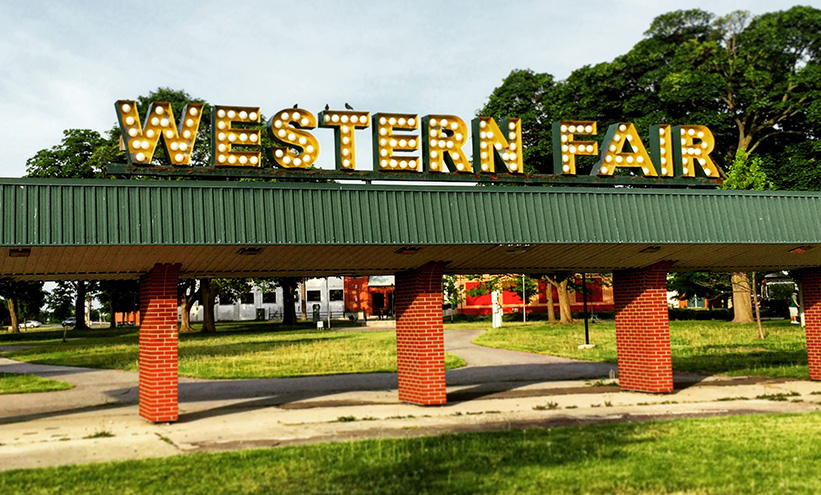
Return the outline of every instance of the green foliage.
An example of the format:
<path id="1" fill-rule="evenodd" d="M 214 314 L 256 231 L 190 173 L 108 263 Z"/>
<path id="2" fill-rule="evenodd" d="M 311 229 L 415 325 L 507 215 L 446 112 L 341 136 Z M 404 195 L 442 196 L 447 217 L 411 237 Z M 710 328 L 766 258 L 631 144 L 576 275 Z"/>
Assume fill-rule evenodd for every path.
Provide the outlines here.
<path id="1" fill-rule="evenodd" d="M 442 287 L 445 303 L 452 309 L 458 308 L 464 299 L 464 292 L 458 282 L 458 277 L 455 275 L 444 275 L 442 279 Z"/>
<path id="2" fill-rule="evenodd" d="M 751 157 L 742 149 L 737 152 L 728 174 L 720 189 L 766 190 L 776 189 L 775 184 L 768 178 L 767 174 L 762 167 L 762 158 L 758 156 Z"/>
<path id="3" fill-rule="evenodd" d="M 52 319 L 56 321 L 61 321 L 73 315 L 74 311 L 75 297 L 76 290 L 74 286 L 71 282 L 66 282 L 62 281 L 57 283 L 54 289 L 46 295 L 46 305 L 51 311 Z"/>
<path id="4" fill-rule="evenodd" d="M 695 296 L 713 301 L 732 292 L 731 287 L 729 274 L 725 273 L 709 272 L 671 272 L 668 277 L 667 284 L 667 290 L 676 292 L 676 298 L 680 300 L 684 299 L 688 299 Z"/>
<path id="5" fill-rule="evenodd" d="M 472 297 L 482 296 L 497 291 L 507 291 L 515 293 L 521 298 L 524 290 L 525 299 L 529 300 L 538 293 L 538 285 L 537 280 L 530 277 L 517 274 L 507 274 L 503 275 L 477 276 L 467 276 L 468 279 L 477 282 L 471 289 L 467 290 L 467 294 Z"/>
<path id="6" fill-rule="evenodd" d="M 107 141 L 96 131 L 85 129 L 69 129 L 64 131 L 64 136 L 60 144 L 56 145 L 50 149 L 45 149 L 38 152 L 26 162 L 27 176 L 32 177 L 80 178 L 98 178 L 102 176 L 101 170 L 95 166 L 92 158 L 96 150 Z"/>

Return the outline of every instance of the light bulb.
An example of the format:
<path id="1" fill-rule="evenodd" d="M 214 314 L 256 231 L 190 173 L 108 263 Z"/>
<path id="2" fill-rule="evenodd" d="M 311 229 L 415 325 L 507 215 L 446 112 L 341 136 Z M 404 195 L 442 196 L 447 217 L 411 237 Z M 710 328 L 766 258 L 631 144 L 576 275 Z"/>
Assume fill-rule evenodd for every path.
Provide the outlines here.
<path id="1" fill-rule="evenodd" d="M 130 105 L 126 103 L 121 106 L 121 111 L 124 113 L 126 113 L 130 112 L 131 108 L 131 106 Z"/>

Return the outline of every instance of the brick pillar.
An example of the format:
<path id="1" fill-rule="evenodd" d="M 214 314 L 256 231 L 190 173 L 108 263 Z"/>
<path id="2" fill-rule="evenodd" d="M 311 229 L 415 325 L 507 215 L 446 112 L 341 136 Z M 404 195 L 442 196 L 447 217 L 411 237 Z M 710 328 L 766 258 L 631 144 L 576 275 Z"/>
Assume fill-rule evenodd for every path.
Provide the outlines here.
<path id="1" fill-rule="evenodd" d="M 666 297 L 666 276 L 671 262 L 660 262 L 642 269 L 618 271 L 613 272 L 613 283 L 619 378 L 620 389 L 657 393 L 671 392 L 673 388 L 668 312 Z"/>
<path id="2" fill-rule="evenodd" d="M 139 412 L 142 417 L 153 422 L 169 422 L 178 420 L 178 320 L 177 287 L 180 264 L 156 264 L 151 271 L 140 278 L 140 319 L 141 323 L 139 331 Z"/>
<path id="3" fill-rule="evenodd" d="M 442 308 L 443 300 L 441 285 L 444 263 L 432 262 L 414 270 L 397 273 L 395 281 L 395 307 L 397 318 L 396 327 L 399 397 L 401 401 L 422 405 L 438 405 L 446 403 L 444 347 L 443 318 Z"/>
<path id="4" fill-rule="evenodd" d="M 804 269 L 800 272 L 801 294 L 803 305 L 809 369 L 809 376 L 811 380 L 821 380 L 821 268 Z"/>

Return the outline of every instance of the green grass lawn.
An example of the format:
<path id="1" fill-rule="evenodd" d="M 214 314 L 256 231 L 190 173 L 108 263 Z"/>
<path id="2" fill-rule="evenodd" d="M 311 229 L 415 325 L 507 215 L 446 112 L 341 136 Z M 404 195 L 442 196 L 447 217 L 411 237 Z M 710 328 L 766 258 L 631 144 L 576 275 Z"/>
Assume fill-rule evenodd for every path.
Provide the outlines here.
<path id="1" fill-rule="evenodd" d="M 171 458 L 6 472 L 0 474 L 0 494 L 178 494 L 370 494 L 701 494 L 815 494 L 821 492 L 820 461 L 821 413 L 796 415 L 770 415 L 602 425 L 463 434 L 411 439 L 386 439 L 210 454 L 185 455 Z"/>
<path id="2" fill-rule="evenodd" d="M 48 379 L 32 375 L 0 372 L 0 395 L 25 393 L 46 392 L 69 389 L 73 386 L 66 382 Z"/>
<path id="3" fill-rule="evenodd" d="M 350 332 L 318 331 L 302 325 L 303 330 L 285 329 L 277 324 L 250 322 L 218 324 L 218 334 L 181 334 L 179 349 L 179 372 L 181 376 L 214 379 L 268 378 L 351 373 L 396 372 L 396 345 L 394 332 Z M 0 344 L 10 341 L 17 345 L 28 344 L 31 348 L 5 353 L 4 357 L 34 363 L 137 371 L 138 367 L 138 330 L 133 329 L 108 329 L 69 332 L 68 343 L 60 342 L 62 332 L 35 332 L 12 337 L 8 334 L 0 336 Z M 462 359 L 446 353 L 446 365 L 449 369 L 466 365 Z"/>
<path id="4" fill-rule="evenodd" d="M 754 375 L 781 377 L 808 378 L 808 372 L 805 331 L 799 325 L 790 325 L 788 320 L 764 321 L 765 339 L 757 339 L 757 325 L 736 325 L 719 321 L 670 321 L 672 361 L 674 370 L 711 374 Z M 615 363 L 617 359 L 615 340 L 615 325 L 613 321 L 604 321 L 589 325 L 591 342 L 597 346 L 593 349 L 581 350 L 576 347 L 584 342 L 584 328 L 582 322 L 564 326 L 542 322 L 524 323 L 505 323 L 500 329 L 490 329 L 490 322 L 473 322 L 465 324 L 446 324 L 445 328 L 487 328 L 487 332 L 475 339 L 474 343 L 490 347 L 510 349 L 587 360 Z"/>

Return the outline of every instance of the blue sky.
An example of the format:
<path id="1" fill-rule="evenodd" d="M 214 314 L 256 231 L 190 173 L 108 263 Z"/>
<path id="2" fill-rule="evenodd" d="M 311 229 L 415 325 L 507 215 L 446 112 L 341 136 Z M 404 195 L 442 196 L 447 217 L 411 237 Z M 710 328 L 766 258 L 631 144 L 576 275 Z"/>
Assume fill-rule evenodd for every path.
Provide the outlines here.
<path id="1" fill-rule="evenodd" d="M 0 177 L 16 177 L 25 174 L 25 162 L 39 150 L 57 144 L 66 128 L 109 129 L 116 120 L 113 103 L 119 99 L 133 99 L 161 86 L 182 89 L 213 104 L 259 106 L 266 116 L 295 104 L 316 114 L 327 104 L 341 110 L 346 102 L 367 111 L 455 114 L 468 121 L 512 69 L 526 68 L 564 78 L 576 67 L 608 61 L 630 49 L 658 14 L 684 8 L 701 8 L 720 15 L 742 8 L 755 14 L 786 9 L 795 3 L 775 0 L 673 2 L 641 0 L 571 2 L 567 1 L 350 1 L 129 1 L 78 1 L 0 0 Z M 331 130 L 316 130 L 322 146 L 319 166 L 332 167 Z M 357 148 L 366 153 L 370 140 L 359 138 Z"/>

